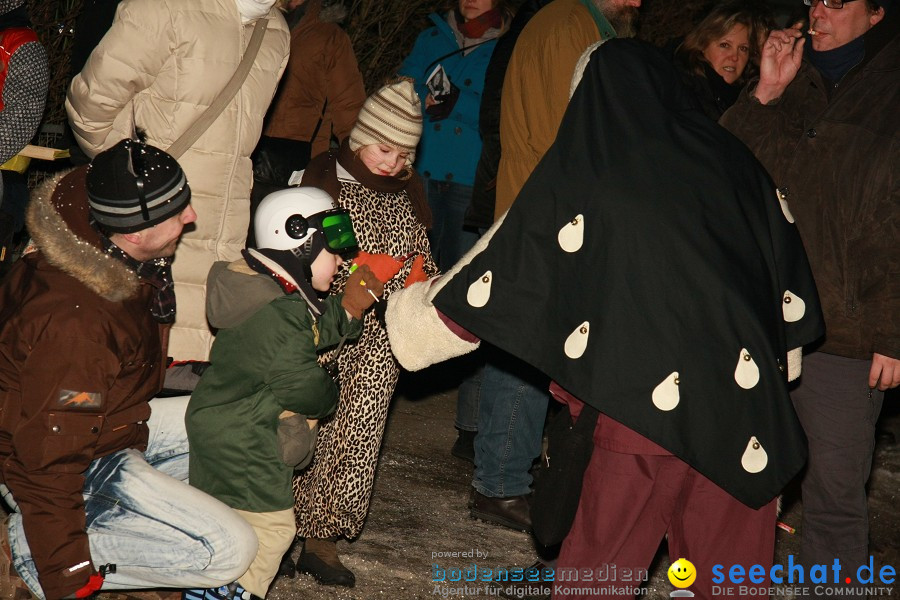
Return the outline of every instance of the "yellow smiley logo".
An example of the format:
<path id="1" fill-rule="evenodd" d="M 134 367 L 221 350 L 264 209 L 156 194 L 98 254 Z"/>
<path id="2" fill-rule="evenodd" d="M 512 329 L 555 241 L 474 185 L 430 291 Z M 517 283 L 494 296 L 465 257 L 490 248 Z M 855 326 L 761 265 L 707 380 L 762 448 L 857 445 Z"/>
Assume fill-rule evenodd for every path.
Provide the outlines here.
<path id="1" fill-rule="evenodd" d="M 693 564 L 685 558 L 680 558 L 668 568 L 668 577 L 671 584 L 677 588 L 686 588 L 692 585 L 696 578 L 697 573 Z"/>

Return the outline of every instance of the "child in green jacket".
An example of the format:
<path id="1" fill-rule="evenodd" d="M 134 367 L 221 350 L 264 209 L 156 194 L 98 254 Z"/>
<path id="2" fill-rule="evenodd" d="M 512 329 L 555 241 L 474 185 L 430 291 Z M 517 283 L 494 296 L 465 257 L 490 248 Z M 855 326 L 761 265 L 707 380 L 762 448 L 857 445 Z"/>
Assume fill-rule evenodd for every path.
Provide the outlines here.
<path id="1" fill-rule="evenodd" d="M 211 361 L 192 396 L 185 416 L 190 446 L 190 483 L 233 508 L 255 528 L 259 543 L 256 557 L 242 578 L 219 589 L 185 591 L 185 599 L 264 598 L 282 557 L 295 537 L 291 480 L 295 468 L 311 459 L 317 420 L 334 411 L 339 395 L 333 376 L 317 364 L 317 353 L 361 334 L 363 313 L 384 290 L 367 265 L 354 271 L 343 295 L 324 297 L 344 257 L 358 249 L 348 212 L 337 208 L 327 192 L 304 186 L 276 192 L 263 199 L 253 220 L 258 248 L 243 251 L 243 259 L 229 264 L 221 261 L 212 267 L 207 283 L 207 318 L 219 330 L 211 352 Z"/>

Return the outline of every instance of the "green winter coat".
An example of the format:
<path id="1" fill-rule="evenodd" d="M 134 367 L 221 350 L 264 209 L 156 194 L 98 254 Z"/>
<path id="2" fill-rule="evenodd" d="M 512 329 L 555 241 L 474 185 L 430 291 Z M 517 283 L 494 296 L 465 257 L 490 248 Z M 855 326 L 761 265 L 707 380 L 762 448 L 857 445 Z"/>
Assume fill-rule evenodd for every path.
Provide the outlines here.
<path id="1" fill-rule="evenodd" d="M 209 275 L 207 313 L 211 324 L 219 330 L 211 352 L 211 365 L 205 372 L 191 398 L 186 415 L 186 423 L 190 446 L 190 484 L 234 508 L 252 512 L 272 512 L 291 508 L 294 500 L 291 485 L 293 468 L 281 462 L 277 451 L 276 432 L 279 414 L 287 409 L 315 419 L 332 413 L 338 400 L 338 390 L 330 375 L 317 364 L 317 352 L 336 345 L 342 335 L 358 336 L 362 328 L 361 320 L 349 320 L 340 303 L 342 296 L 330 296 L 324 302 L 327 309 L 318 320 L 313 318 L 304 300 L 297 294 L 285 295 L 271 278 L 250 272 L 243 260 L 233 264 L 216 263 Z"/>

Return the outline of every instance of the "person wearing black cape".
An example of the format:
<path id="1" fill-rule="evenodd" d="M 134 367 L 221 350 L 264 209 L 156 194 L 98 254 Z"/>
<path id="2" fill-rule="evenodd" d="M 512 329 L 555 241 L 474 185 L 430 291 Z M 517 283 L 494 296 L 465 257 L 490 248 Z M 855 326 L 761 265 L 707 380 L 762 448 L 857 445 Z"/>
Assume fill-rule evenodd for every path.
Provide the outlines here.
<path id="1" fill-rule="evenodd" d="M 647 569 L 665 533 L 672 560 L 683 556 L 694 564 L 698 575 L 692 591 L 709 598 L 713 564 L 772 565 L 777 495 L 806 462 L 805 441 L 788 396 L 788 379 L 798 377 L 800 348 L 824 334 L 814 281 L 787 203 L 745 146 L 697 110 L 667 57 L 654 47 L 634 40 L 614 39 L 594 51 L 568 107 L 555 142 L 527 182 L 511 209 L 444 278 L 419 284 L 391 298 L 386 315 L 392 350 L 405 368 L 416 369 L 474 347 L 477 336 L 536 366 L 555 381 L 550 391 L 576 414 L 585 402 L 601 411 L 576 515 L 561 550 L 557 569 Z M 622 581 L 592 584 L 581 579 L 568 587 L 557 580 L 555 597 L 589 597 L 630 596 Z"/>

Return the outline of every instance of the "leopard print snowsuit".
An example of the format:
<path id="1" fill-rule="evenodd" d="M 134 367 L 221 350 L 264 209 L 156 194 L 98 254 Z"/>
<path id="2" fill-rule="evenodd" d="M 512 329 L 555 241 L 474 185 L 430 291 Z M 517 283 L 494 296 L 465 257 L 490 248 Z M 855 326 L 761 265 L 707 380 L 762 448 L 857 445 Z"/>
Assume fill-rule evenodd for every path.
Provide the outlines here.
<path id="1" fill-rule="evenodd" d="M 294 478 L 295 510 L 299 537 L 325 538 L 343 536 L 349 539 L 357 537 L 361 531 L 368 511 L 378 457 L 389 406 L 399 375 L 399 366 L 392 354 L 384 327 L 370 310 L 364 317 L 364 330 L 356 343 L 347 343 L 338 358 L 341 385 L 340 398 L 335 414 L 321 424 L 315 455 L 311 466 Z M 425 257 L 424 270 L 429 277 L 437 275 L 438 269 L 431 255 L 425 227 L 416 217 L 406 192 L 392 193 L 375 191 L 357 182 L 341 178 L 338 205 L 350 211 L 360 248 L 366 252 L 402 256 L 415 251 Z M 384 301 L 403 285 L 413 264 L 410 258 L 396 276 L 384 284 Z M 332 292 L 342 291 L 348 276 L 349 262 L 344 264 L 336 277 Z M 322 356 L 323 361 L 330 359 L 333 352 Z"/>

